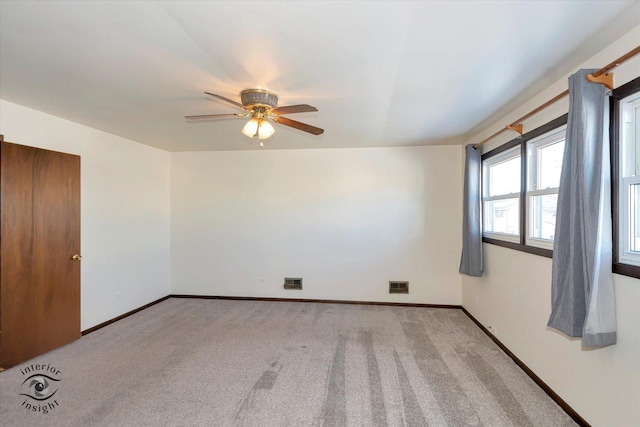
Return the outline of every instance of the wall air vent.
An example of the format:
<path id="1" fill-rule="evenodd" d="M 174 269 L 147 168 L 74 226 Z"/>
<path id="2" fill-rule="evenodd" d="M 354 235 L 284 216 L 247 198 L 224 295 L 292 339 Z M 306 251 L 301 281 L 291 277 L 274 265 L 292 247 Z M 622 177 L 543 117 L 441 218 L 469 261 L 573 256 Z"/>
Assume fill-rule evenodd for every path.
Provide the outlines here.
<path id="1" fill-rule="evenodd" d="M 284 278 L 284 289 L 295 290 L 302 290 L 302 278 Z"/>
<path id="2" fill-rule="evenodd" d="M 407 281 L 390 281 L 389 284 L 389 293 L 401 293 L 408 294 L 409 292 L 409 282 Z"/>

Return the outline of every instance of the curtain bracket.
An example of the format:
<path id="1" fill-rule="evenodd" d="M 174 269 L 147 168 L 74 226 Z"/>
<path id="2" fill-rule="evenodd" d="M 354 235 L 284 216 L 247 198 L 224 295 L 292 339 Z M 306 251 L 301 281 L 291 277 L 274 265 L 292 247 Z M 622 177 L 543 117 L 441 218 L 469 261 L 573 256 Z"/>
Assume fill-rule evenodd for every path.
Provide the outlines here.
<path id="1" fill-rule="evenodd" d="M 520 134 L 521 135 L 523 135 L 523 124 L 511 124 L 504 127 L 508 130 L 514 131 Z"/>
<path id="2" fill-rule="evenodd" d="M 594 76 L 594 72 L 586 75 L 586 80 L 593 83 L 598 83 L 603 85 L 610 90 L 614 90 L 613 73 L 605 73 L 598 76 Z"/>

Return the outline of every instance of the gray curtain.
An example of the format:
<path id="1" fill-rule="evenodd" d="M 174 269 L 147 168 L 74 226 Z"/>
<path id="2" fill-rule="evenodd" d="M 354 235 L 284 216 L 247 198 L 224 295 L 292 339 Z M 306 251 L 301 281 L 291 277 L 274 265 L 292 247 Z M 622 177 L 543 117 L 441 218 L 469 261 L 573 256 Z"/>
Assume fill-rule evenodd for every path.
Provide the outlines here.
<path id="1" fill-rule="evenodd" d="M 471 276 L 481 277 L 483 270 L 482 234 L 481 225 L 481 150 L 473 148 L 473 144 L 468 144 L 466 148 L 463 206 L 463 246 L 459 272 Z"/>
<path id="2" fill-rule="evenodd" d="M 596 70 L 581 70 L 569 78 L 570 102 L 565 149 L 558 196 L 552 274 L 552 311 L 547 325 L 573 337 L 582 337 L 583 347 L 602 347 L 616 344 L 616 326 L 612 266 L 612 248 L 609 139 L 609 109 L 608 90 L 602 85 L 588 82 L 584 76 Z"/>

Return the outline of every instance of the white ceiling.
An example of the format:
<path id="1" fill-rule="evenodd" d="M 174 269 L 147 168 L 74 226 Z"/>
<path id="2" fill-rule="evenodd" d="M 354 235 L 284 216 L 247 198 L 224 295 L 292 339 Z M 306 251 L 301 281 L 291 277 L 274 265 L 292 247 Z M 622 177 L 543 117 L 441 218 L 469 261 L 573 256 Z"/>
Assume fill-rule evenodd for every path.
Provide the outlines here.
<path id="1" fill-rule="evenodd" d="M 231 105 L 204 95 L 207 90 L 237 100 L 241 89 L 259 87 L 277 92 L 281 106 L 308 102 L 320 111 L 287 116 L 326 129 L 323 135 L 315 136 L 279 125 L 265 148 L 374 147 L 460 143 L 463 137 L 487 125 L 540 90 L 573 70 L 576 66 L 640 23 L 640 2 L 610 1 L 452 1 L 405 2 L 361 1 L 356 2 L 124 1 L 0 1 L 0 98 L 170 151 L 256 149 L 257 142 L 239 133 L 246 120 L 237 118 L 188 122 L 183 115 L 228 113 L 237 111 Z"/>

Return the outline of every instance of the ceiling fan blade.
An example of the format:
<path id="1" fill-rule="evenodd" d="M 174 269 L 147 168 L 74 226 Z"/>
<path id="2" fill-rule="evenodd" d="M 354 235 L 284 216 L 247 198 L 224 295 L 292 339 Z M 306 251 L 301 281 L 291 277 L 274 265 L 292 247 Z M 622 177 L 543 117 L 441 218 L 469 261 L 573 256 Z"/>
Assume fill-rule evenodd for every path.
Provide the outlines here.
<path id="1" fill-rule="evenodd" d="M 228 117 L 241 117 L 245 116 L 243 114 L 235 113 L 231 113 L 227 114 L 219 114 L 203 115 L 183 116 L 187 119 L 205 119 L 209 118 Z"/>
<path id="2" fill-rule="evenodd" d="M 301 104 L 299 105 L 295 105 L 279 107 L 272 109 L 272 113 L 277 115 L 286 114 L 305 112 L 312 112 L 319 111 L 315 107 L 305 104 Z"/>
<path id="3" fill-rule="evenodd" d="M 208 95 L 213 96 L 232 104 L 242 109 L 244 109 L 244 108 L 241 103 L 239 103 L 228 98 L 215 94 L 208 92 L 205 91 L 204 93 Z"/>
<path id="4" fill-rule="evenodd" d="M 283 117 L 278 116 L 273 118 L 274 121 L 280 124 L 298 129 L 315 135 L 321 135 L 324 131 L 323 129 L 307 124 L 303 123 Z"/>

